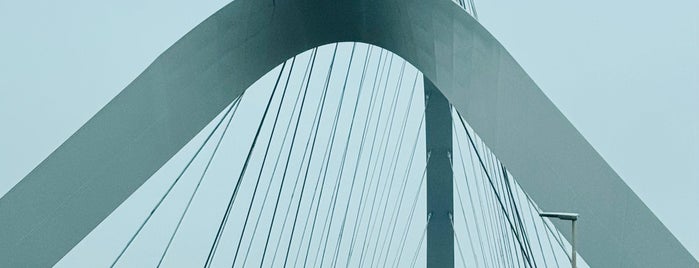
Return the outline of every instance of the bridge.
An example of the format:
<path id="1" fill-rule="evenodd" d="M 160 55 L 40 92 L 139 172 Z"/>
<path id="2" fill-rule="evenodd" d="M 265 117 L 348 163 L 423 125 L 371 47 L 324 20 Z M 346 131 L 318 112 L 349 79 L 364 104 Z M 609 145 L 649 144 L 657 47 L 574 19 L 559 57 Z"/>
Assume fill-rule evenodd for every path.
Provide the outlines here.
<path id="1" fill-rule="evenodd" d="M 260 211 L 252 209 L 260 180 L 278 178 L 263 172 L 271 144 L 287 99 L 298 113 L 289 143 L 293 147 L 300 125 L 307 128 L 309 149 L 289 150 L 279 183 L 292 183 L 285 178 L 301 178 L 298 201 L 282 211 L 306 215 L 328 208 L 318 240 L 309 239 L 295 216 L 286 240 L 267 237 L 261 250 L 287 242 L 284 258 L 259 259 L 260 266 L 277 264 L 335 266 L 344 261 L 348 265 L 414 266 L 424 246 L 427 267 L 450 267 L 457 261 L 485 266 L 543 266 L 567 246 L 553 226 L 570 239 L 566 224 L 532 217 L 539 210 L 575 211 L 581 214 L 580 232 L 587 238 L 579 243 L 579 252 L 591 266 L 693 267 L 696 261 L 562 115 L 504 49 L 471 15 L 449 1 L 262 1 L 242 0 L 233 2 L 202 23 L 166 51 L 132 83 L 0 200 L 2 266 L 48 266 L 58 261 L 195 136 L 213 120 L 214 126 L 201 148 L 217 135 L 243 133 L 243 128 L 228 128 L 237 114 L 246 90 L 268 71 L 276 80 L 250 142 L 210 247 L 202 262 L 205 267 L 231 256 L 232 265 L 243 265 L 251 248 L 242 241 Z M 317 71 L 315 61 L 320 47 L 337 51 L 340 41 L 352 50 L 344 76 L 335 69 L 335 52 L 326 72 Z M 230 254 L 217 254 L 221 238 L 232 221 L 239 224 L 240 239 Z M 312 76 L 325 81 L 322 90 L 311 104 L 305 102 Z M 330 145 L 314 149 L 321 122 L 331 122 L 325 137 Z M 113 265 L 124 255 L 151 218 L 152 212 L 120 251 Z M 303 77 L 298 92 L 288 91 L 293 70 L 302 70 Z M 367 235 L 380 234 L 376 240 L 364 239 L 352 259 L 353 244 L 365 226 Z M 288 167 L 293 156 L 308 160 L 301 176 Z M 346 225 L 349 208 L 368 211 L 366 219 L 351 220 L 352 228 Z M 276 201 L 269 226 L 274 226 L 283 186 L 279 186 L 279 193 L 263 199 Z M 348 82 L 352 65 L 363 69 L 357 88 Z M 410 177 L 396 170 L 400 161 L 408 162 L 406 174 L 418 174 L 417 183 L 407 184 Z M 339 181 L 344 178 L 364 185 L 341 190 L 341 182 L 325 184 L 326 179 Z M 249 169 L 256 149 L 264 154 L 259 171 Z M 320 254 L 299 251 L 289 260 L 292 248 L 314 245 Z M 240 191 L 245 178 L 253 180 L 255 191 L 246 194 Z M 546 252 L 534 234 L 544 234 L 553 253 Z M 181 174 L 153 208 L 154 213 L 180 180 Z M 423 186 L 426 190 L 424 211 L 415 210 Z M 367 200 L 373 190 L 379 193 L 376 211 Z M 401 85 L 389 92 L 388 83 L 415 85 L 407 93 Z M 346 158 L 351 145 L 359 147 L 355 161 Z M 300 124 L 302 115 L 315 111 L 308 125 Z M 342 109 L 354 109 L 351 118 L 338 118 Z M 357 107 L 368 107 L 363 120 L 356 118 Z M 413 73 L 403 64 L 393 64 L 402 58 L 416 68 Z M 473 204 L 487 204 L 489 210 L 479 214 Z M 320 171 L 308 170 L 320 154 Z M 399 226 L 400 212 L 407 213 L 407 226 Z M 345 92 L 355 93 L 355 104 L 344 100 Z M 178 229 L 174 230 L 163 252 L 165 257 Z M 402 148 L 405 139 L 425 142 L 418 151 L 417 141 Z M 410 235 L 416 235 L 417 245 L 404 245 Z M 260 135 L 270 122 L 272 131 L 266 139 Z M 362 134 L 359 142 L 351 143 L 353 130 Z M 316 171 L 322 180 L 307 181 Z M 340 79 L 341 85 L 331 86 L 331 78 Z M 375 155 L 368 141 L 378 142 Z M 326 96 L 335 97 L 337 103 L 326 103 Z M 412 221 L 416 212 L 425 219 Z M 239 201 L 251 193 L 250 202 Z M 490 201 L 473 202 L 480 196 Z M 367 160 L 360 161 L 365 147 Z M 471 226 L 474 234 L 461 228 Z M 368 75 L 378 81 L 365 81 Z M 402 190 L 413 185 L 412 192 Z"/>

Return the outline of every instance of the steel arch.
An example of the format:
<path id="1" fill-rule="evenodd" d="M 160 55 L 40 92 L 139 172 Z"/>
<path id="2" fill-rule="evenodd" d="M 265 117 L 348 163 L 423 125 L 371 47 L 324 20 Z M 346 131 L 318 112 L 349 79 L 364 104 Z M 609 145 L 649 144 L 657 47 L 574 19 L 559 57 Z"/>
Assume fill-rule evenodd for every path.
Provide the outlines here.
<path id="1" fill-rule="evenodd" d="M 332 1 L 310 0 L 237 0 L 223 8 L 196 27 L 163 53 L 138 77 L 4 196 L 0 200 L 0 267 L 35 267 L 53 265 L 115 209 L 223 109 L 261 76 L 285 60 L 303 51 L 328 43 L 347 41 L 364 42 L 382 47 L 402 57 L 422 71 L 443 93 L 515 176 L 540 207 L 547 210 L 575 211 L 581 213 L 579 251 L 589 264 L 596 267 L 698 267 L 697 262 L 541 91 L 503 47 L 477 22 L 449 0 L 342 0 Z"/>

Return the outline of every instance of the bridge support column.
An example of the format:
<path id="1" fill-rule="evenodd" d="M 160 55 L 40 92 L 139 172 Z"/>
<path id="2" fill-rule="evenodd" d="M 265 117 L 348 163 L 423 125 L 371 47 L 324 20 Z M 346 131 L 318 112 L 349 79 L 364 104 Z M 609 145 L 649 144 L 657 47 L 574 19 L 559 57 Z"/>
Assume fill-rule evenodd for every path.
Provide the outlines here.
<path id="1" fill-rule="evenodd" d="M 453 208 L 453 174 L 450 163 L 450 159 L 452 151 L 452 120 L 449 102 L 429 79 L 424 77 L 426 148 L 428 161 L 426 175 L 427 192 L 426 197 L 426 205 L 429 222 L 427 227 L 426 238 L 427 257 L 426 262 L 428 268 L 454 268 L 454 236 L 450 218 Z"/>

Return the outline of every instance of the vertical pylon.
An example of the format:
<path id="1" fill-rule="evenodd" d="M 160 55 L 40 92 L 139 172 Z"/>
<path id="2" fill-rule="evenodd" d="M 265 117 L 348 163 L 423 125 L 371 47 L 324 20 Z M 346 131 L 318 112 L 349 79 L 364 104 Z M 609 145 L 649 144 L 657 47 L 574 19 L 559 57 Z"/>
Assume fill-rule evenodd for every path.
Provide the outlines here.
<path id="1" fill-rule="evenodd" d="M 427 256 L 426 263 L 428 268 L 454 268 L 454 236 L 449 214 L 453 212 L 453 173 L 451 167 L 450 160 L 452 149 L 452 120 L 449 102 L 428 78 L 424 78 L 426 136 L 427 168 L 426 174 L 427 186 L 426 201 L 427 215 L 430 215 L 426 236 L 427 244 Z"/>

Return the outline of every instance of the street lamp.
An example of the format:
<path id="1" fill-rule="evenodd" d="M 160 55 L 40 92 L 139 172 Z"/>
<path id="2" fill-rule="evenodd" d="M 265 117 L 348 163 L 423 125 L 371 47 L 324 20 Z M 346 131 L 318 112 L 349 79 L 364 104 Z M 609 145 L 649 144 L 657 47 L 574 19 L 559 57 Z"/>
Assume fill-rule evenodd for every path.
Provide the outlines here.
<path id="1" fill-rule="evenodd" d="M 573 268 L 576 268 L 576 255 L 575 240 L 576 234 L 575 229 L 575 225 L 578 218 L 578 213 L 573 213 L 551 212 L 542 212 L 538 214 L 542 217 L 553 218 L 557 218 L 563 220 L 568 220 L 572 222 L 572 237 L 571 241 L 572 249 L 572 255 L 571 264 Z"/>

